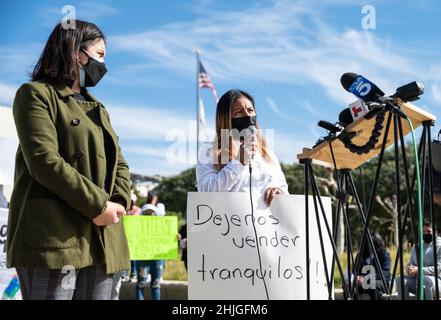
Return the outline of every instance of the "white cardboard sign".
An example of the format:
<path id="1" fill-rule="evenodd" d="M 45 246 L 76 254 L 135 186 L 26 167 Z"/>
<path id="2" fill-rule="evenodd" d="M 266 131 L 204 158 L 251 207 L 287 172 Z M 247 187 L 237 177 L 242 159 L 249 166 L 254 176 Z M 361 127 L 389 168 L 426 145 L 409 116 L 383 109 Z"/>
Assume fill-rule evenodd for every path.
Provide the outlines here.
<path id="1" fill-rule="evenodd" d="M 255 300 L 278 299 L 306 299 L 306 257 L 305 224 L 305 195 L 297 195 L 277 196 L 269 209 L 261 199 L 254 195 L 254 214 L 251 213 L 250 197 L 248 193 L 203 193 L 193 192 L 188 194 L 187 213 L 188 243 L 188 271 L 189 299 L 237 299 Z M 310 287 L 311 299 L 328 299 L 328 292 L 313 200 L 309 196 L 310 264 Z M 331 269 L 332 249 L 321 212 L 319 212 L 328 270 Z M 329 226 L 332 230 L 331 205 L 331 198 L 322 197 L 323 203 Z"/>

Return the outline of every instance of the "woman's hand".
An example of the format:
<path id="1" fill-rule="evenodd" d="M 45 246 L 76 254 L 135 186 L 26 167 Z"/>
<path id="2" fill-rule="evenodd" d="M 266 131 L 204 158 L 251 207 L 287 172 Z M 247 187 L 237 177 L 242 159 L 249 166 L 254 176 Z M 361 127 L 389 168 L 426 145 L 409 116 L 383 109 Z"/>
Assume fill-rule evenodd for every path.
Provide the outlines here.
<path id="1" fill-rule="evenodd" d="M 107 201 L 105 211 L 99 215 L 95 218 L 93 220 L 94 224 L 98 226 L 106 226 L 114 224 L 119 222 L 120 217 L 125 215 L 126 213 L 125 209 L 121 204 L 109 201 Z"/>
<path id="2" fill-rule="evenodd" d="M 283 192 L 281 189 L 274 187 L 269 187 L 265 192 L 264 196 L 265 204 L 266 202 L 267 206 L 270 206 L 276 194 L 283 194 Z"/>
<path id="3" fill-rule="evenodd" d="M 251 142 L 246 143 L 242 141 L 240 145 L 239 151 L 237 156 L 237 160 L 239 160 L 243 166 L 246 166 L 250 161 L 252 157 L 256 152 L 258 146 L 257 142 L 249 141 Z"/>

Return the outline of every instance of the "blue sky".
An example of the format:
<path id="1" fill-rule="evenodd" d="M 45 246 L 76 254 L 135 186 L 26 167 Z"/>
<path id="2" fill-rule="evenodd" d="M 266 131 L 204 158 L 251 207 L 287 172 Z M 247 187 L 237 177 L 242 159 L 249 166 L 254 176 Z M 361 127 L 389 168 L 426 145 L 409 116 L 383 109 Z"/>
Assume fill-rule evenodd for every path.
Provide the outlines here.
<path id="1" fill-rule="evenodd" d="M 319 1 L 219 1 L 205 0 L 183 1 L 48 1 L 1 0 L 0 5 L 0 105 L 11 106 L 15 91 L 21 83 L 28 81 L 27 73 L 31 70 L 55 24 L 65 16 L 61 10 L 64 5 L 74 5 L 77 18 L 95 22 L 107 36 L 108 48 L 106 63 L 109 71 L 97 87 L 90 89 L 107 107 L 121 142 L 123 152 L 132 170 L 137 173 L 171 175 L 193 165 L 190 161 L 172 163 L 174 138 L 178 137 L 183 141 L 187 136 L 190 153 L 194 150 L 195 98 L 195 48 L 201 49 L 201 59 L 220 95 L 231 88 L 239 88 L 249 91 L 255 98 L 258 118 L 262 128 L 275 128 L 275 151 L 281 161 L 291 164 L 303 147 L 312 146 L 325 132 L 316 126 L 318 120 L 337 121 L 339 112 L 355 99 L 341 87 L 339 79 L 344 72 L 361 73 L 391 95 L 396 87 L 414 80 L 424 82 L 426 94 L 415 104 L 439 117 L 441 113 L 441 3 L 437 1 L 355 1 L 349 0 Z M 364 30 L 361 23 L 364 16 L 361 9 L 365 5 L 373 5 L 376 10 L 376 30 Z M 208 125 L 213 127 L 215 107 L 210 91 L 205 88 L 202 93 Z"/>

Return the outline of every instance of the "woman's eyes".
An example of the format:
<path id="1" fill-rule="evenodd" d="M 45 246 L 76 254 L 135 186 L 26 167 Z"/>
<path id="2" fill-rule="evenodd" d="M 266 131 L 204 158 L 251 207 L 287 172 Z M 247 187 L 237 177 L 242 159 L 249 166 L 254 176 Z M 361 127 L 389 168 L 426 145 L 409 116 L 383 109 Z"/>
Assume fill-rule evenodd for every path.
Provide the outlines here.
<path id="1" fill-rule="evenodd" d="M 233 112 L 233 115 L 239 115 L 243 113 L 242 110 L 238 110 L 238 111 Z M 254 112 L 254 108 L 249 108 L 246 110 L 250 113 Z"/>

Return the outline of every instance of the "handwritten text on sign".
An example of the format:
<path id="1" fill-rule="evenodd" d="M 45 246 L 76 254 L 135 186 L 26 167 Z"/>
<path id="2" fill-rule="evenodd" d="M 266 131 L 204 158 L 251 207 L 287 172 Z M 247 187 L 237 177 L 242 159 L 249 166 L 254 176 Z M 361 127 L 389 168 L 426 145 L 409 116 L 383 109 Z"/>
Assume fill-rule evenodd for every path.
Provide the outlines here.
<path id="1" fill-rule="evenodd" d="M 189 299 L 306 299 L 306 253 L 305 230 L 305 197 L 294 195 L 276 197 L 269 209 L 261 199 L 255 199 L 255 213 L 251 213 L 249 193 L 189 193 L 187 206 L 188 246 L 188 259 Z M 310 231 L 310 253 L 311 299 L 327 299 L 328 295 L 315 212 L 310 209 L 309 217 Z M 328 270 L 331 266 L 332 248 L 326 232 L 323 218 L 320 213 L 319 219 L 322 230 Z M 322 198 L 328 222 L 331 226 L 331 200 Z M 309 208 L 314 208 L 312 198 L 309 198 Z"/>
<path id="2" fill-rule="evenodd" d="M 150 260 L 173 259 L 178 259 L 178 254 L 177 234 L 178 232 L 178 221 L 176 216 L 162 217 L 164 216 L 124 216 L 124 225 L 128 242 L 131 260 Z"/>

